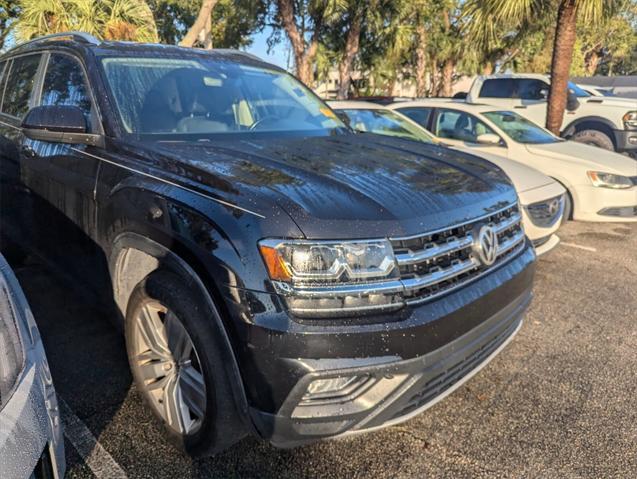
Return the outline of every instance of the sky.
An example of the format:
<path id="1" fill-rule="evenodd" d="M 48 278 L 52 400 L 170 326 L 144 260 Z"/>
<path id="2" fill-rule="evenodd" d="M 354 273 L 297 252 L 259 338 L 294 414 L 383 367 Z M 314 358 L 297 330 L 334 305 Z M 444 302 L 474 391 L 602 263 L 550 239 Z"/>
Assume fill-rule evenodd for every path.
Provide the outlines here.
<path id="1" fill-rule="evenodd" d="M 287 68 L 287 40 L 285 40 L 275 46 L 270 54 L 268 54 L 267 39 L 270 35 L 272 30 L 268 27 L 262 32 L 258 33 L 253 36 L 253 42 L 251 46 L 246 49 L 249 53 L 251 53 L 266 61 L 272 63 L 284 68 Z"/>

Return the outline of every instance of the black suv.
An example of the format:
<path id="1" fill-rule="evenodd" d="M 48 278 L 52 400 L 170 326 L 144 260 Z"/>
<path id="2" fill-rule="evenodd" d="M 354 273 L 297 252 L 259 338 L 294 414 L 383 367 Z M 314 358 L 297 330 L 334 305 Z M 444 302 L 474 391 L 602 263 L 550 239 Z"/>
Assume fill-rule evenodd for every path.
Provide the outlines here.
<path id="1" fill-rule="evenodd" d="M 407 420 L 451 392 L 501 350 L 519 328 L 530 297 L 536 257 L 522 230 L 516 192 L 500 169 L 475 157 L 442 147 L 353 132 L 309 90 L 284 71 L 242 52 L 218 50 L 210 52 L 166 46 L 100 42 L 84 34 L 70 33 L 42 38 L 17 47 L 0 58 L 0 161 L 2 176 L 2 247 L 20 247 L 60 265 L 89 291 L 101 292 L 104 304 L 114 308 L 124 330 L 131 368 L 138 389 L 177 444 L 193 455 L 213 454 L 251 432 L 283 447 L 375 429 Z"/>

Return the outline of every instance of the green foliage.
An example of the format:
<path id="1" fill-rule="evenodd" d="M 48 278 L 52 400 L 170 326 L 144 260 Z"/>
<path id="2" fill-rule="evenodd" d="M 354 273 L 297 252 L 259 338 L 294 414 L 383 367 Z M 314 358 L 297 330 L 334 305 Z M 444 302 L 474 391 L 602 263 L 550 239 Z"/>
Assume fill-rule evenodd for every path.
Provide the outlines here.
<path id="1" fill-rule="evenodd" d="M 15 24 L 16 35 L 19 40 L 26 40 L 48 34 L 69 31 L 83 31 L 103 39 L 153 42 L 158 40 L 155 24 L 150 10 L 147 4 L 142 0 L 22 0 L 20 15 Z"/>
<path id="2" fill-rule="evenodd" d="M 11 31 L 14 22 L 20 12 L 19 2 L 16 0 L 0 0 L 0 51 L 3 49 L 6 39 Z"/>

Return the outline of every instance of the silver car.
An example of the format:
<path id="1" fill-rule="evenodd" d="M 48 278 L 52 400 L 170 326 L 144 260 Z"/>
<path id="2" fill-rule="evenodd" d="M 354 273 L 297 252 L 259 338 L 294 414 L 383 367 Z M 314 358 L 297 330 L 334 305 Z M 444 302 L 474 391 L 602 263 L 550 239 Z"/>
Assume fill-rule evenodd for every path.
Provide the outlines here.
<path id="1" fill-rule="evenodd" d="M 23 292 L 15 276 L 4 257 L 0 255 L 0 475 L 2 479 L 51 478 L 58 479 L 64 477 L 65 461 L 62 427 L 58 404 L 41 338 L 32 314 Z"/>

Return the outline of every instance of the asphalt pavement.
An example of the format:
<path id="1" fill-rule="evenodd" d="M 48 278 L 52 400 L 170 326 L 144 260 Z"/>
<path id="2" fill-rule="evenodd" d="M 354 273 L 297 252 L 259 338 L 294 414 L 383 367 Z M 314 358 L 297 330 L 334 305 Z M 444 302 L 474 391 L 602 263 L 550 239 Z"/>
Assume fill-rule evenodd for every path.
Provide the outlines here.
<path id="1" fill-rule="evenodd" d="M 399 426 L 352 438 L 330 441 L 291 450 L 280 450 L 251 437 L 212 459 L 192 460 L 169 445 L 132 384 L 122 336 L 110 324 L 107 313 L 88 300 L 81 290 L 37 262 L 29 262 L 16 270 L 43 336 L 58 394 L 62 399 L 67 432 L 68 477 L 190 478 L 198 477 L 221 478 L 299 478 L 558 477 L 562 478 L 637 477 L 637 225 L 569 223 L 559 231 L 563 243 L 539 261 L 533 303 L 518 335 L 505 350 L 468 383 L 423 414 Z"/>

